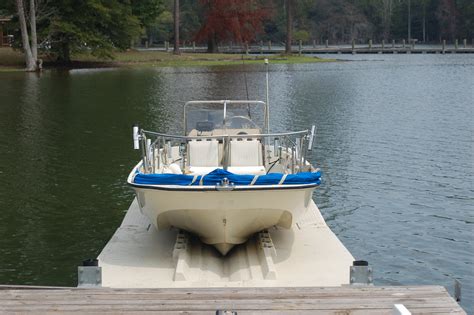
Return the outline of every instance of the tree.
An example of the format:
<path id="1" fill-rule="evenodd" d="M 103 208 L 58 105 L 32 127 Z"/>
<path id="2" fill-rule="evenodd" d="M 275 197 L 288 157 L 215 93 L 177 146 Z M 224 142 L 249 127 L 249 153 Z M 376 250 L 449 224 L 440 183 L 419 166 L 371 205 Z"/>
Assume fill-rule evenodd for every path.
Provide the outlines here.
<path id="1" fill-rule="evenodd" d="M 393 0 L 382 0 L 382 16 L 383 34 L 383 38 L 385 39 L 389 39 L 390 37 L 390 29 L 392 21 L 391 22 L 392 17 L 393 7 Z"/>
<path id="2" fill-rule="evenodd" d="M 440 28 L 440 36 L 446 38 L 454 39 L 456 35 L 456 19 L 458 14 L 456 8 L 455 0 L 440 0 L 436 14 L 439 22 Z"/>
<path id="3" fill-rule="evenodd" d="M 29 21 L 31 33 L 31 38 L 28 31 L 28 27 L 25 16 L 26 14 L 23 0 L 16 0 L 17 12 L 20 25 L 22 40 L 23 49 L 25 54 L 26 67 L 26 71 L 37 71 L 37 44 L 36 21 L 36 8 L 34 0 L 30 0 L 30 17 Z"/>
<path id="4" fill-rule="evenodd" d="M 130 4 L 132 9 L 132 14 L 138 18 L 141 27 L 145 28 L 155 23 L 156 19 L 164 10 L 164 5 L 163 0 L 131 0 Z"/>
<path id="5" fill-rule="evenodd" d="M 179 0 L 174 0 L 174 48 L 173 52 L 175 55 L 179 55 L 180 54 L 179 43 L 179 32 L 179 23 L 180 25 L 179 18 Z"/>
<path id="6" fill-rule="evenodd" d="M 286 30 L 286 34 L 285 53 L 287 54 L 291 54 L 292 52 L 292 47 L 291 49 L 292 43 L 292 39 L 293 19 L 293 14 L 292 12 L 293 8 L 292 0 L 285 0 L 286 14 L 286 21 L 287 25 Z"/>
<path id="7" fill-rule="evenodd" d="M 129 1 L 113 0 L 93 0 L 85 1 L 63 0 L 58 0 L 53 3 L 56 9 L 56 13 L 50 20 L 48 27 L 48 41 L 51 45 L 51 52 L 57 55 L 57 60 L 63 63 L 70 63 L 72 53 L 88 53 L 103 58 L 113 58 L 112 52 L 115 50 L 123 50 L 130 47 L 131 41 L 140 34 L 140 23 L 138 18 L 132 14 L 132 7 Z"/>
<path id="8" fill-rule="evenodd" d="M 208 46 L 208 52 L 217 52 L 217 42 L 227 40 L 234 40 L 240 43 L 247 43 L 255 39 L 257 34 L 263 32 L 263 22 L 265 18 L 269 16 L 268 10 L 259 7 L 254 0 L 199 0 L 204 7 L 204 22 L 197 34 L 195 38 L 199 41 L 207 40 Z"/>

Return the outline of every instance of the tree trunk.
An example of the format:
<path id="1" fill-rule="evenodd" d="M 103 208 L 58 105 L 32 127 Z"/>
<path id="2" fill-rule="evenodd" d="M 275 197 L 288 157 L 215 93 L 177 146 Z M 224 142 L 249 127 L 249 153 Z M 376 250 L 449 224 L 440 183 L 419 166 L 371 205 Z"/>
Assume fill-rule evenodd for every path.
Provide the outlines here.
<path id="1" fill-rule="evenodd" d="M 422 25 L 423 39 L 423 43 L 426 43 L 426 3 L 427 2 L 423 1 L 423 10 Z"/>
<path id="2" fill-rule="evenodd" d="M 62 41 L 62 42 L 58 44 L 60 45 L 58 51 L 59 51 L 57 59 L 58 62 L 63 64 L 67 64 L 71 62 L 70 55 L 70 50 L 69 43 L 66 41 Z"/>
<path id="3" fill-rule="evenodd" d="M 180 26 L 179 28 L 180 21 L 180 17 L 179 0 L 174 0 L 174 48 L 173 52 L 176 56 L 180 54 Z"/>
<path id="4" fill-rule="evenodd" d="M 218 48 L 216 39 L 214 35 L 215 34 L 213 34 L 209 36 L 208 41 L 208 50 L 206 50 L 210 53 L 216 53 L 218 52 Z"/>
<path id="5" fill-rule="evenodd" d="M 292 26 L 293 22 L 292 13 L 292 0 L 286 0 L 286 8 L 287 28 L 286 33 L 287 31 L 286 38 L 285 53 L 287 54 L 291 54 L 292 50 L 291 46 L 292 42 Z"/>
<path id="6" fill-rule="evenodd" d="M 37 61 L 38 57 L 37 33 L 36 28 L 36 9 L 35 0 L 30 0 L 30 28 L 31 32 L 30 36 L 31 42 L 31 50 L 32 56 L 35 62 Z"/>
<path id="7" fill-rule="evenodd" d="M 16 0 L 16 4 L 18 13 L 19 20 L 21 31 L 23 48 L 25 53 L 26 71 L 36 71 L 36 61 L 33 57 L 29 41 L 29 37 L 25 15 L 23 0 Z"/>

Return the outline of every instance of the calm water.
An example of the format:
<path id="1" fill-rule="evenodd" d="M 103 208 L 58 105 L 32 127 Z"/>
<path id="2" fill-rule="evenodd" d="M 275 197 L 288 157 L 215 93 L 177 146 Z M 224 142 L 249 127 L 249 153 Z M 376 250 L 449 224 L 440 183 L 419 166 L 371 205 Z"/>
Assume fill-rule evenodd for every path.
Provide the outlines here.
<path id="1" fill-rule="evenodd" d="M 459 279 L 463 285 L 464 307 L 471 312 L 474 295 L 474 258 L 473 117 L 474 57 L 469 55 L 377 55 L 373 56 L 348 56 L 354 61 L 324 64 L 271 66 L 271 126 L 274 131 L 306 128 L 315 122 L 318 126 L 317 149 L 311 159 L 324 170 L 324 183 L 314 196 L 329 224 L 357 259 L 367 259 L 374 266 L 377 284 L 440 284 L 452 289 L 453 279 Z M 76 285 L 76 267 L 83 259 L 96 256 L 118 226 L 133 197 L 125 182 L 126 175 L 139 156 L 131 149 L 130 126 L 137 121 L 145 128 L 168 132 L 180 132 L 183 101 L 195 99 L 245 98 L 245 76 L 247 77 L 250 98 L 264 99 L 264 67 L 229 67 L 164 69 L 48 71 L 41 75 L 0 72 L 0 284 Z"/>

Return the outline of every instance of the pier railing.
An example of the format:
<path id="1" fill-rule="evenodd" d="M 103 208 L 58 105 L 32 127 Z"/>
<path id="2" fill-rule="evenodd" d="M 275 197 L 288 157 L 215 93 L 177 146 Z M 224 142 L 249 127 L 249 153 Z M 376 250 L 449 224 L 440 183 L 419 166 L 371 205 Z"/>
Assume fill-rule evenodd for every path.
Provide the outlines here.
<path id="1" fill-rule="evenodd" d="M 461 38 L 452 40 L 443 39 L 435 43 L 431 42 L 427 43 L 421 42 L 416 39 L 383 39 L 379 40 L 367 39 L 356 39 L 349 41 L 337 41 L 326 39 L 316 39 L 304 41 L 301 40 L 292 42 L 292 53 L 306 54 L 323 53 L 474 53 L 474 39 Z M 259 41 L 248 43 L 236 43 L 230 42 L 218 44 L 218 49 L 220 53 L 239 54 L 276 54 L 285 52 L 285 42 Z M 191 41 L 181 41 L 181 49 L 186 52 L 207 52 L 207 47 Z M 152 44 L 145 42 L 141 49 L 147 49 L 168 51 L 171 50 L 169 41 L 165 41 Z"/>

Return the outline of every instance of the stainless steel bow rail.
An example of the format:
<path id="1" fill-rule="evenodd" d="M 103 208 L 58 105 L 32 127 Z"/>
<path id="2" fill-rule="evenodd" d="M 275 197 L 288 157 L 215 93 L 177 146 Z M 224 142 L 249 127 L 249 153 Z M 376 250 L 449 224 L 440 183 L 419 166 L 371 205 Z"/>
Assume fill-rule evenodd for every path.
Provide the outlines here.
<path id="1" fill-rule="evenodd" d="M 138 150 L 141 149 L 144 173 L 154 173 L 162 166 L 161 164 L 168 166 L 172 163 L 180 162 L 182 170 L 186 166 L 188 153 L 187 142 L 195 140 L 205 141 L 216 140 L 223 145 L 222 167 L 227 170 L 229 162 L 231 140 L 252 140 L 256 139 L 262 143 L 262 153 L 263 161 L 266 167 L 278 161 L 285 162 L 292 173 L 296 173 L 308 170 L 306 161 L 308 157 L 308 152 L 313 150 L 316 127 L 312 126 L 311 130 L 281 133 L 255 134 L 220 135 L 198 136 L 181 136 L 155 132 L 141 129 L 137 126 L 133 126 L 133 135 L 134 149 Z M 173 147 L 178 148 L 179 154 L 178 158 L 173 158 Z"/>

